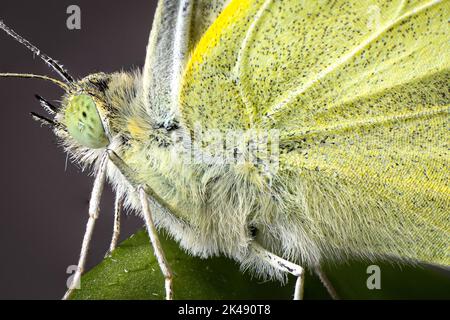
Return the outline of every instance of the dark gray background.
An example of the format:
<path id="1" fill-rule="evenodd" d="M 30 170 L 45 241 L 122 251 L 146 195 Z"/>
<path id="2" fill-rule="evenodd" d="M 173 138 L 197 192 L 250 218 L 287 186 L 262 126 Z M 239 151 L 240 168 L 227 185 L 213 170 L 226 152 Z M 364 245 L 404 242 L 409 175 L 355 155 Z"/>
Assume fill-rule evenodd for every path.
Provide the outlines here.
<path id="1" fill-rule="evenodd" d="M 30 110 L 44 114 L 34 96 L 35 92 L 52 101 L 59 100 L 62 92 L 58 87 L 39 80 L 0 78 L 0 107 L 1 113 L 0 134 L 2 153 L 0 159 L 1 180 L 0 223 L 0 299 L 57 299 L 62 297 L 67 279 L 66 267 L 77 263 L 83 235 L 88 216 L 87 210 L 89 194 L 93 179 L 69 162 L 65 171 L 66 156 L 56 144 L 54 136 L 48 128 L 42 127 L 29 116 Z M 157 0 L 110 1 L 106 0 L 64 1 L 60 0 L 20 1 L 0 0 L 0 19 L 37 46 L 45 53 L 63 63 L 74 77 L 79 78 L 98 71 L 108 72 L 141 68 L 144 62 L 146 45 Z M 56 75 L 22 46 L 0 32 L 0 72 L 17 72 Z M 102 211 L 96 227 L 88 260 L 88 268 L 100 262 L 108 248 L 112 232 L 113 218 L 113 195 L 109 188 L 102 197 Z M 66 27 L 66 9 L 72 3 L 81 7 L 81 30 L 70 31 Z M 121 239 L 126 238 L 143 223 L 134 215 L 123 219 Z"/>

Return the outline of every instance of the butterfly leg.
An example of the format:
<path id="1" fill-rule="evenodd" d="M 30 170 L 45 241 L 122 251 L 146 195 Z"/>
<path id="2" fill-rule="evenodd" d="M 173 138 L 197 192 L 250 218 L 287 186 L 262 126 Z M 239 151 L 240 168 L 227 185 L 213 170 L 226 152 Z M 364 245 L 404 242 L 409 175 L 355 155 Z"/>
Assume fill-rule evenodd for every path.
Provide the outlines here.
<path id="1" fill-rule="evenodd" d="M 104 186 L 106 175 L 107 154 L 104 155 L 101 161 L 100 166 L 95 178 L 89 204 L 89 218 L 87 223 L 86 230 L 84 236 L 80 255 L 78 265 L 71 284 L 70 287 L 64 295 L 63 300 L 68 299 L 75 288 L 75 285 L 79 282 L 84 269 L 91 240 L 96 221 L 99 215 L 100 204 L 100 200 L 101 196 Z"/>
<path id="2" fill-rule="evenodd" d="M 285 272 L 288 272 L 297 277 L 294 294 L 294 300 L 299 300 L 303 299 L 304 285 L 304 270 L 302 267 L 284 259 L 270 252 L 257 243 L 258 242 L 253 241 L 251 245 L 252 248 L 256 254 L 276 268 Z"/>
<path id="3" fill-rule="evenodd" d="M 323 285 L 326 289 L 333 300 L 338 300 L 340 299 L 333 285 L 329 279 L 326 274 L 321 268 L 320 266 L 316 266 L 314 269 L 315 274 L 316 273 Z"/>
<path id="4" fill-rule="evenodd" d="M 114 209 L 114 220 L 113 233 L 109 249 L 106 255 L 106 256 L 112 253 L 115 249 L 117 245 L 120 233 L 120 227 L 122 211 L 123 201 L 123 195 L 116 193 Z"/>
<path id="5" fill-rule="evenodd" d="M 173 300 L 172 280 L 173 276 L 169 265 L 166 259 L 161 245 L 158 236 L 149 205 L 149 196 L 142 186 L 138 186 L 134 180 L 132 179 L 131 170 L 123 160 L 112 150 L 107 150 L 108 155 L 110 160 L 128 181 L 132 185 L 136 188 L 139 193 L 140 203 L 141 201 L 142 211 L 146 226 L 154 252 L 161 270 L 165 278 L 166 300 Z"/>
<path id="6" fill-rule="evenodd" d="M 145 222 L 153 249 L 159 265 L 165 279 L 166 300 L 172 300 L 173 298 L 172 278 L 173 278 L 172 272 L 168 263 L 166 259 L 161 245 L 159 239 L 149 206 L 148 197 L 145 191 L 142 187 L 139 187 L 139 194 L 144 216 Z"/>

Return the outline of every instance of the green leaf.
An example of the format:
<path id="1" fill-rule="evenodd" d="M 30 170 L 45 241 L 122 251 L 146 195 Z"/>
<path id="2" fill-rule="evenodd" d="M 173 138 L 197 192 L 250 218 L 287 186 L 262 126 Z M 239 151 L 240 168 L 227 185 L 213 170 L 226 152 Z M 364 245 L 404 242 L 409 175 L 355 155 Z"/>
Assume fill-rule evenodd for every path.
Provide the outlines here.
<path id="1" fill-rule="evenodd" d="M 176 242 L 162 235 L 161 240 L 165 253 L 175 275 L 174 280 L 175 299 L 291 299 L 293 293 L 294 279 L 290 276 L 286 285 L 273 281 L 263 282 L 240 270 L 237 263 L 229 259 L 221 257 L 202 259 L 190 256 L 180 248 Z M 81 289 L 74 292 L 72 299 L 164 299 L 164 280 L 155 258 L 146 232 L 141 230 L 118 246 L 112 255 L 84 275 L 81 281 Z M 435 268 L 402 266 L 379 263 L 381 270 L 381 290 L 368 290 L 366 284 L 367 277 L 366 268 L 371 263 L 353 262 L 347 265 L 329 266 L 325 269 L 341 298 L 352 299 L 436 298 L 450 298 L 450 278 L 448 272 Z M 329 299 L 328 295 L 318 279 L 307 271 L 305 286 L 305 299 Z"/>

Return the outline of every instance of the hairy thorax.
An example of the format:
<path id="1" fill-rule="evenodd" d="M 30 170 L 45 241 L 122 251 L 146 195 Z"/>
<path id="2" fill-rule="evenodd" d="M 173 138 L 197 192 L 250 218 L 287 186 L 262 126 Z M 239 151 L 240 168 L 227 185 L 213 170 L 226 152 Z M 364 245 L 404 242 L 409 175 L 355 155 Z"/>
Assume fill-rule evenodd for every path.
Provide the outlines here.
<path id="1" fill-rule="evenodd" d="M 236 149 L 226 150 L 234 160 L 240 157 L 240 161 L 218 161 L 216 155 L 205 152 L 212 144 L 209 133 L 203 133 L 203 138 L 188 131 L 175 115 L 170 115 L 161 105 L 149 110 L 141 103 L 139 82 L 141 75 L 137 73 L 133 74 L 118 73 L 111 76 L 105 94 L 111 103 L 109 107 L 109 123 L 113 138 L 108 148 L 116 153 L 129 168 L 130 176 L 125 177 L 112 162 L 108 164 L 108 178 L 114 189 L 125 196 L 125 205 L 138 214 L 142 211 L 136 187 L 142 185 L 150 196 L 150 204 L 156 224 L 180 242 L 190 253 L 204 257 L 223 254 L 241 261 L 243 266 L 252 265 L 252 269 L 263 275 L 268 271 L 263 262 L 250 260 L 249 244 L 254 239 L 274 252 L 283 252 L 294 261 L 302 261 L 308 264 L 317 264 L 320 256 L 316 241 L 312 240 L 315 230 L 308 226 L 308 220 L 303 217 L 305 210 L 301 195 L 304 191 L 299 176 L 290 174 L 270 161 L 276 154 L 275 144 L 277 136 L 267 136 L 259 131 L 234 132 L 234 138 L 244 137 L 244 145 L 257 145 L 249 151 Z M 260 141 L 272 141 L 268 150 L 254 154 L 254 150 L 260 150 Z M 100 155 L 96 153 L 89 153 L 83 159 L 92 159 Z M 199 139 L 205 148 L 194 145 Z"/>

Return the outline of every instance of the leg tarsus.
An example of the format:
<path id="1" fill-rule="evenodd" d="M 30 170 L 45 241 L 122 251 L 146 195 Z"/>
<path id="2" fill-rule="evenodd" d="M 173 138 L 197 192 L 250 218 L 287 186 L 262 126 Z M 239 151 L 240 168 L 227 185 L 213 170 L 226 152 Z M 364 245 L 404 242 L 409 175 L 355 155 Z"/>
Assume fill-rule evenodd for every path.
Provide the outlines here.
<path id="1" fill-rule="evenodd" d="M 317 275 L 329 294 L 333 300 L 338 300 L 340 299 L 333 285 L 329 279 L 326 274 L 321 268 L 320 266 L 316 266 L 314 269 L 314 271 Z"/>
<path id="2" fill-rule="evenodd" d="M 304 292 L 304 280 L 305 280 L 304 276 L 304 272 L 302 272 L 298 277 L 297 275 L 296 286 L 295 284 L 294 299 L 292 300 L 303 300 Z"/>
<path id="3" fill-rule="evenodd" d="M 115 249 L 117 245 L 119 239 L 120 233 L 120 227 L 122 211 L 123 201 L 123 195 L 116 193 L 114 209 L 114 220 L 113 233 L 109 249 L 105 256 L 105 257 L 111 254 Z"/>
<path id="4" fill-rule="evenodd" d="M 141 186 L 138 189 L 143 212 L 145 222 L 152 246 L 159 265 L 165 279 L 166 300 L 173 300 L 173 285 L 172 281 L 173 275 L 169 265 L 166 259 L 161 245 L 159 239 L 157 232 L 151 213 L 149 206 L 147 195 L 145 191 Z"/>

